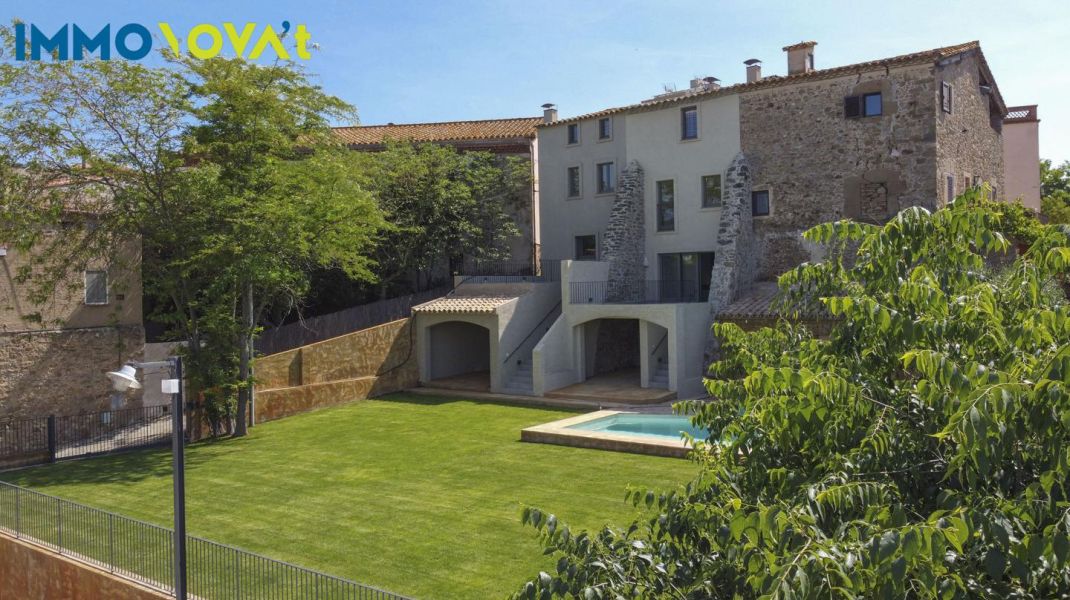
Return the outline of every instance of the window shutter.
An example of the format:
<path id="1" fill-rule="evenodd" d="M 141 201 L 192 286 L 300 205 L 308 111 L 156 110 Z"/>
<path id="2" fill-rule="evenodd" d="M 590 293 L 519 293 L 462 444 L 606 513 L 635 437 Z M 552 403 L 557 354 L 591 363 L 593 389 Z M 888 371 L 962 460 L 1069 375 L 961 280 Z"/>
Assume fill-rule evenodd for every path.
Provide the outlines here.
<path id="1" fill-rule="evenodd" d="M 861 116 L 861 96 L 849 96 L 844 98 L 845 118 L 853 118 Z"/>

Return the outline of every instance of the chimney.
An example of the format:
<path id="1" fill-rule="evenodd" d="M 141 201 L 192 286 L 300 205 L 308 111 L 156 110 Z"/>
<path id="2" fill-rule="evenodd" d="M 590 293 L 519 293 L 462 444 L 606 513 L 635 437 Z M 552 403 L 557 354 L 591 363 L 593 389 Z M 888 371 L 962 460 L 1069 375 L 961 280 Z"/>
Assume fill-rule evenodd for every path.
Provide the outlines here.
<path id="1" fill-rule="evenodd" d="M 807 73 L 814 71 L 814 52 L 813 48 L 818 44 L 814 41 L 806 41 L 787 46 L 782 49 L 788 54 L 788 76 Z"/>
<path id="2" fill-rule="evenodd" d="M 752 58 L 743 62 L 746 66 L 746 81 L 748 84 L 757 82 L 761 80 L 761 60 Z"/>
<path id="3" fill-rule="evenodd" d="M 551 103 L 542 104 L 543 111 L 543 120 L 544 124 L 550 124 L 556 122 L 558 119 L 558 112 L 555 104 Z"/>
<path id="4" fill-rule="evenodd" d="M 708 77 L 696 78 L 690 80 L 690 91 L 710 91 L 719 89 L 719 79 L 715 77 L 709 76 Z"/>

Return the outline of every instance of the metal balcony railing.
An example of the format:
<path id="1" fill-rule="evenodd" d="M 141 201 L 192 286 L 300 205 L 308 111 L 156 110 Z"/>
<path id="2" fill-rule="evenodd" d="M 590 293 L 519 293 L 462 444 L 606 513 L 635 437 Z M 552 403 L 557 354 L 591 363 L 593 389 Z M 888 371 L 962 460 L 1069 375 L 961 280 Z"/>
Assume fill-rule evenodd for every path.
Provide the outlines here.
<path id="1" fill-rule="evenodd" d="M 455 274 L 464 277 L 466 283 L 517 282 L 547 282 L 560 281 L 560 260 L 547 259 L 538 261 L 476 261 L 466 262 Z"/>
<path id="2" fill-rule="evenodd" d="M 570 282 L 570 304 L 654 304 L 677 303 L 694 303 L 707 301 L 702 296 L 700 287 L 695 281 L 645 280 L 627 282 L 611 281 L 581 282 Z"/>

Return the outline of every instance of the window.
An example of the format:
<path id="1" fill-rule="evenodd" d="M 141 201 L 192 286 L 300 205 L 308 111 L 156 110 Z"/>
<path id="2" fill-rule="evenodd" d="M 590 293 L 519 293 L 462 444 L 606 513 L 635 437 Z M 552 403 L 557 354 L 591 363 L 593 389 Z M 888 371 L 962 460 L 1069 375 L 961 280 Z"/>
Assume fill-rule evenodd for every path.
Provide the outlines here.
<path id="1" fill-rule="evenodd" d="M 611 161 L 606 163 L 599 163 L 597 166 L 598 177 L 597 188 L 597 193 L 602 194 L 615 193 L 615 180 L 614 165 Z"/>
<path id="2" fill-rule="evenodd" d="M 88 305 L 104 305 L 108 304 L 108 277 L 106 271 L 85 271 L 84 275 L 85 279 L 85 293 L 84 302 Z"/>
<path id="3" fill-rule="evenodd" d="M 766 216 L 770 214 L 770 194 L 768 190 L 752 191 L 752 216 Z"/>
<path id="4" fill-rule="evenodd" d="M 580 167 L 578 166 L 568 167 L 567 174 L 567 198 L 576 198 L 582 196 L 582 181 Z"/>
<path id="5" fill-rule="evenodd" d="M 714 260 L 714 252 L 690 252 L 688 253 L 679 253 L 659 254 L 660 301 L 705 301 L 709 295 L 711 276 Z"/>
<path id="6" fill-rule="evenodd" d="M 657 231 L 674 231 L 675 227 L 674 218 L 674 180 L 664 180 L 656 182 L 656 214 Z"/>
<path id="7" fill-rule="evenodd" d="M 882 114 L 882 96 L 880 92 L 876 93 L 865 94 L 863 97 L 863 116 L 878 116 Z"/>
<path id="8" fill-rule="evenodd" d="M 806 61 L 807 71 L 814 71 L 814 54 L 811 52 L 807 54 Z"/>
<path id="9" fill-rule="evenodd" d="M 945 82 L 941 84 L 941 105 L 943 112 L 951 114 L 953 111 L 953 90 L 951 84 Z"/>
<path id="10" fill-rule="evenodd" d="M 579 124 L 569 124 L 567 127 L 567 143 L 570 145 L 578 144 L 580 141 L 580 137 Z"/>
<path id="11" fill-rule="evenodd" d="M 974 175 L 972 179 L 972 186 L 976 188 L 980 186 L 982 182 L 980 176 Z"/>
<path id="12" fill-rule="evenodd" d="M 681 139 L 685 140 L 698 139 L 698 112 L 696 106 L 681 108 Z"/>
<path id="13" fill-rule="evenodd" d="M 702 208 L 718 207 L 721 206 L 722 198 L 722 182 L 720 173 L 715 175 L 706 175 L 702 177 Z"/>
<path id="14" fill-rule="evenodd" d="M 865 94 L 860 96 L 849 96 L 845 98 L 845 117 L 851 118 L 875 116 L 879 116 L 883 113 L 882 94 L 879 92 Z"/>
<path id="15" fill-rule="evenodd" d="M 575 236 L 575 260 L 597 260 L 597 248 L 596 235 Z"/>
<path id="16" fill-rule="evenodd" d="M 953 200 L 955 195 L 955 183 L 953 175 L 946 175 L 946 201 L 949 202 Z"/>
<path id="17" fill-rule="evenodd" d="M 612 123 L 611 118 L 607 117 L 599 120 L 598 124 L 599 140 L 609 140 L 612 136 Z"/>

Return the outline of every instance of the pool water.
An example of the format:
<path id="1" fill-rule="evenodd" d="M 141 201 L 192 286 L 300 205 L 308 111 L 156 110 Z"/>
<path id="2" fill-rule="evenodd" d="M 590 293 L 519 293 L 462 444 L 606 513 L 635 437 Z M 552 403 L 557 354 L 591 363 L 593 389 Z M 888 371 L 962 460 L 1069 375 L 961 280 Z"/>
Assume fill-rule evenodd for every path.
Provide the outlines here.
<path id="1" fill-rule="evenodd" d="M 672 415 L 634 414 L 616 414 L 566 427 L 572 429 L 643 436 L 665 439 L 681 440 L 681 433 L 687 433 L 697 439 L 706 439 L 710 433 L 706 430 L 693 425 L 688 417 Z"/>

